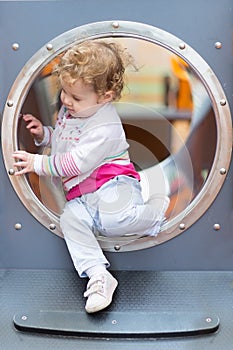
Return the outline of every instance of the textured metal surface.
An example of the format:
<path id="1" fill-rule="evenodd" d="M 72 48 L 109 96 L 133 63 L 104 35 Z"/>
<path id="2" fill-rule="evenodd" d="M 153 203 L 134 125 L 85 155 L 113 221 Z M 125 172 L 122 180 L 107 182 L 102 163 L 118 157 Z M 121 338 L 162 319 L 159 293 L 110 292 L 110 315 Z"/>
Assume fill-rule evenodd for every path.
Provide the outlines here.
<path id="1" fill-rule="evenodd" d="M 99 345 L 103 350 L 120 349 L 157 349 L 161 350 L 180 349 L 231 350 L 233 338 L 232 331 L 232 318 L 233 314 L 232 303 L 233 281 L 233 272 L 136 272 L 118 272 L 113 274 L 119 279 L 119 287 L 116 292 L 114 300 L 107 312 L 148 312 L 165 312 L 192 311 L 201 312 L 208 318 L 210 314 L 216 314 L 220 320 L 220 329 L 214 334 L 195 337 L 168 339 L 117 339 L 103 338 L 99 339 L 58 336 L 48 336 L 44 334 L 23 333 L 16 330 L 13 325 L 13 316 L 18 313 L 23 314 L 27 311 L 44 310 L 53 311 L 57 310 L 79 312 L 83 310 L 85 301 L 82 296 L 87 280 L 80 280 L 74 271 L 56 270 L 0 270 L 0 331 L 1 349 L 8 350 L 46 349 L 96 349 Z"/>

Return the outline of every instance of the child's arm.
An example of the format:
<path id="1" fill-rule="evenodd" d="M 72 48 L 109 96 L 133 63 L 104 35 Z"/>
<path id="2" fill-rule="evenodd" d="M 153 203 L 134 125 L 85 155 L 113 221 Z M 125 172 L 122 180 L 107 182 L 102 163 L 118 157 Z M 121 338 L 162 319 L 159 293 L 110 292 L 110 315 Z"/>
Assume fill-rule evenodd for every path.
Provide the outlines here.
<path id="1" fill-rule="evenodd" d="M 83 136 L 71 150 L 67 152 L 50 155 L 51 156 L 45 155 L 33 154 L 23 151 L 14 151 L 13 158 L 18 161 L 13 165 L 18 168 L 23 168 L 16 172 L 15 175 L 21 175 L 30 172 L 35 172 L 40 176 L 48 176 L 65 177 L 76 176 L 87 173 L 92 171 L 105 162 L 117 157 L 119 158 L 124 157 L 127 152 L 128 145 L 124 138 L 121 140 L 122 132 L 117 123 L 110 126 L 109 128 L 109 124 L 102 126 L 93 128 L 90 133 L 83 134 Z M 113 133 L 115 127 L 117 131 Z"/>
<path id="2" fill-rule="evenodd" d="M 44 143 L 49 144 L 51 140 L 52 127 L 44 127 L 43 125 L 37 118 L 30 114 L 24 114 L 22 117 L 23 119 L 27 124 L 26 128 L 28 129 L 30 133 L 33 137 L 35 141 L 35 144 L 39 146 L 40 145 Z M 34 168 L 35 154 L 27 153 L 29 152 L 19 150 L 13 153 L 13 157 L 15 161 L 14 166 L 21 169 L 15 172 L 15 175 L 20 175 L 25 174 L 31 172 L 35 172 Z"/>
<path id="3" fill-rule="evenodd" d="M 25 174 L 30 172 L 34 172 L 34 162 L 35 154 L 32 154 L 25 151 L 16 151 L 13 153 L 13 157 L 15 161 L 18 160 L 15 164 L 14 162 L 14 166 L 18 168 L 20 167 L 21 169 L 16 172 L 15 171 L 15 175 L 20 175 Z"/>
<path id="4" fill-rule="evenodd" d="M 32 136 L 33 136 L 37 143 L 41 143 L 43 141 L 44 137 L 44 128 L 42 123 L 36 118 L 33 115 L 29 114 L 25 114 L 24 116 L 23 114 L 23 119 L 27 124 L 26 128 L 27 128 Z"/>

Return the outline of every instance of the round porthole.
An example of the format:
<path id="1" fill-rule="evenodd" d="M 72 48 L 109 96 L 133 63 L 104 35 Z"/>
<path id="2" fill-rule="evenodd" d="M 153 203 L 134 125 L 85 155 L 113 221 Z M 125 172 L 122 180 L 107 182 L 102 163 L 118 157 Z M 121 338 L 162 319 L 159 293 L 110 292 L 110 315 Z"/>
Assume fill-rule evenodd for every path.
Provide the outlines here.
<path id="1" fill-rule="evenodd" d="M 54 65 L 65 50 L 74 44 L 89 39 L 107 39 L 121 42 L 135 58 L 139 70 L 127 72 L 127 85 L 120 101 L 115 104 L 122 120 L 130 147 L 130 157 L 141 174 L 143 193 L 145 200 L 154 193 L 165 193 L 170 197 L 171 201 L 161 233 L 156 238 L 148 237 L 138 238 L 133 236 L 110 238 L 98 237 L 100 244 L 105 251 L 125 251 L 143 249 L 165 242 L 186 230 L 203 215 L 215 198 L 223 183 L 228 170 L 231 154 L 231 118 L 227 101 L 218 79 L 205 61 L 188 45 L 173 35 L 162 30 L 145 24 L 121 21 L 117 22 L 108 21 L 85 25 L 64 33 L 41 48 L 26 64 L 13 84 L 7 100 L 3 116 L 2 131 L 2 146 L 5 165 L 14 189 L 25 206 L 42 224 L 55 234 L 62 236 L 59 224 L 59 218 L 64 202 L 64 195 L 58 187 L 54 187 L 49 180 L 33 174 L 21 177 L 14 176 L 12 153 L 18 149 L 24 149 L 30 152 L 49 152 L 49 149 L 37 149 L 25 129 L 20 114 L 28 112 L 33 113 L 46 125 L 54 125 L 58 110 L 58 90 L 55 77 L 51 73 Z"/>

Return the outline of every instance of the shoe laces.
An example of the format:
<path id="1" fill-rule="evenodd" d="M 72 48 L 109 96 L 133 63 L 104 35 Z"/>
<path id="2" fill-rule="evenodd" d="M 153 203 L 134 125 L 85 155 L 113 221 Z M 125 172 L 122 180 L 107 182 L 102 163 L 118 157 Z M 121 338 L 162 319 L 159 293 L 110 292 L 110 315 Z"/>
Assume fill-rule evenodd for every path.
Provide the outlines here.
<path id="1" fill-rule="evenodd" d="M 98 294 L 103 294 L 104 292 L 104 285 L 105 279 L 104 281 L 104 276 L 101 276 L 91 279 L 90 280 L 87 287 L 88 288 L 84 294 L 84 297 L 88 297 L 93 294 L 97 293 Z"/>

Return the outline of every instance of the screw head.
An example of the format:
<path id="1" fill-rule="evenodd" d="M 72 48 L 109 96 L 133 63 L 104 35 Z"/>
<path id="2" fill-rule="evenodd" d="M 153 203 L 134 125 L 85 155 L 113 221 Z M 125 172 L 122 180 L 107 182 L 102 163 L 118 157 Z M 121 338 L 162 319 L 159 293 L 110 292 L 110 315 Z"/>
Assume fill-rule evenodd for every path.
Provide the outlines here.
<path id="1" fill-rule="evenodd" d="M 22 226 L 21 223 L 16 223 L 14 227 L 15 227 L 16 230 L 21 230 Z"/>
<path id="2" fill-rule="evenodd" d="M 55 230 L 56 229 L 56 225 L 53 223 L 52 222 L 49 226 L 49 227 L 51 230 Z"/>
<path id="3" fill-rule="evenodd" d="M 185 224 L 184 223 L 180 223 L 179 228 L 181 229 L 179 230 L 184 230 L 185 228 Z"/>
<path id="4" fill-rule="evenodd" d="M 8 108 L 9 107 L 13 107 L 14 103 L 12 100 L 8 100 L 7 103 Z"/>
<path id="5" fill-rule="evenodd" d="M 115 251 L 119 251 L 121 248 L 121 246 L 119 245 L 115 245 L 114 248 Z"/>
<path id="6" fill-rule="evenodd" d="M 220 101 L 220 105 L 223 106 L 227 105 L 226 104 L 226 100 L 225 99 L 221 99 Z"/>
<path id="7" fill-rule="evenodd" d="M 217 223 L 213 225 L 214 230 L 218 231 L 218 230 L 222 229 L 221 228 L 220 224 Z"/>
<path id="8" fill-rule="evenodd" d="M 119 22 L 115 21 L 112 23 L 112 27 L 115 29 L 118 29 L 120 25 L 119 26 Z"/>
<path id="9" fill-rule="evenodd" d="M 53 45 L 50 43 L 49 42 L 46 46 L 47 50 L 49 51 L 53 50 Z"/>
<path id="10" fill-rule="evenodd" d="M 225 168 L 221 168 L 219 171 L 221 175 L 225 175 L 226 173 L 226 169 Z"/>
<path id="11" fill-rule="evenodd" d="M 186 46 L 185 43 L 184 44 L 183 42 L 179 44 L 179 48 L 182 50 L 184 50 Z"/>
<path id="12" fill-rule="evenodd" d="M 216 42 L 215 44 L 215 48 L 218 49 L 220 49 L 222 47 L 222 43 L 220 42 Z"/>
<path id="13" fill-rule="evenodd" d="M 15 51 L 17 51 L 19 48 L 19 44 L 17 43 L 13 43 L 12 45 L 12 49 Z"/>

